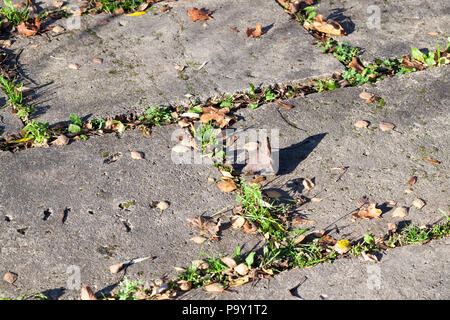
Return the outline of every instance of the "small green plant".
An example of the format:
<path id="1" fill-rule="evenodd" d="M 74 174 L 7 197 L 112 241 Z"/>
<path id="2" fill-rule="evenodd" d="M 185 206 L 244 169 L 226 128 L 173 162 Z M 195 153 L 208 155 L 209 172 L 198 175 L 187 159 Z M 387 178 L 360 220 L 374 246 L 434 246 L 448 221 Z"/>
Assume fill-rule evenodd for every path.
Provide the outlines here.
<path id="1" fill-rule="evenodd" d="M 43 294 L 39 292 L 36 292 L 32 293 L 27 293 L 17 297 L 18 298 L 12 299 L 14 298 L 5 298 L 7 297 L 0 298 L 0 300 L 49 300 L 49 298 Z"/>
<path id="2" fill-rule="evenodd" d="M 349 64 L 352 60 L 355 57 L 359 56 L 361 53 L 359 49 L 355 47 L 348 45 L 348 43 L 344 42 L 341 44 L 336 44 L 334 48 L 333 55 L 340 61 L 346 64 Z"/>
<path id="3" fill-rule="evenodd" d="M 297 20 L 299 23 L 303 24 L 306 22 L 310 24 L 313 24 L 314 20 L 317 15 L 316 8 L 317 10 L 320 6 L 320 4 L 316 5 L 318 6 L 308 6 L 304 8 L 296 14 Z"/>
<path id="4" fill-rule="evenodd" d="M 101 10 L 111 14 L 116 10 L 120 9 L 121 8 L 126 12 L 128 12 L 136 10 L 140 4 L 141 4 L 145 1 L 143 0 L 99 0 L 102 6 L 98 8 L 102 9 Z"/>
<path id="5" fill-rule="evenodd" d="M 267 88 L 265 92 L 265 100 L 268 101 L 274 100 L 276 99 L 276 95 L 272 92 L 270 88 Z"/>
<path id="6" fill-rule="evenodd" d="M 227 107 L 231 109 L 233 106 L 233 102 L 234 98 L 232 94 L 231 96 L 228 97 L 220 103 L 220 107 Z"/>
<path id="7" fill-rule="evenodd" d="M 442 66 L 450 63 L 450 60 L 445 57 L 441 57 L 441 53 L 440 48 L 438 44 L 436 44 L 436 51 L 430 50 L 429 50 L 428 54 L 422 52 L 418 49 L 417 48 L 413 48 L 411 53 L 411 57 L 429 67 L 438 66 Z M 446 51 L 447 51 L 450 44 L 450 42 L 448 45 L 447 43 Z"/>
<path id="8" fill-rule="evenodd" d="M 339 84 L 333 79 L 329 79 L 331 80 L 317 80 L 317 86 L 318 84 L 317 91 L 320 92 L 327 90 L 333 90 L 339 88 Z"/>
<path id="9" fill-rule="evenodd" d="M 80 118 L 76 115 L 75 114 L 71 114 L 70 117 L 70 123 L 67 130 L 68 130 L 69 133 L 78 134 L 81 132 L 82 128 L 82 122 Z"/>
<path id="10" fill-rule="evenodd" d="M 24 133 L 24 138 L 32 138 L 34 141 L 34 143 L 42 143 L 47 139 L 51 136 L 50 135 L 48 131 L 49 123 L 47 122 L 43 123 L 33 120 L 27 124 L 22 130 Z"/>
<path id="11" fill-rule="evenodd" d="M 17 112 L 17 116 L 25 122 L 27 122 L 29 117 L 30 113 L 36 109 L 32 106 L 24 105 L 22 90 L 23 92 L 23 83 L 21 82 L 17 85 L 12 81 L 0 75 L 0 86 L 3 91 L 7 97 L 7 102 L 3 107 L 10 105 Z"/>
<path id="12" fill-rule="evenodd" d="M 214 151 L 213 151 L 218 144 L 218 140 L 216 138 L 218 135 L 220 130 L 215 128 L 212 124 L 212 121 L 207 122 L 209 123 L 202 124 L 195 129 L 192 129 L 193 134 L 195 139 L 200 143 L 201 147 L 203 153 L 210 152 L 209 154 L 214 155 Z"/>
<path id="13" fill-rule="evenodd" d="M 22 10 L 17 10 L 13 5 L 11 1 L 5 0 L 4 1 L 5 7 L 1 7 L 0 13 L 14 26 L 16 26 L 23 22 L 25 22 L 29 19 L 28 12 L 29 8 L 28 6 Z"/>
<path id="14" fill-rule="evenodd" d="M 90 121 L 91 126 L 97 130 L 101 130 L 106 124 L 106 120 L 99 118 Z"/>
<path id="15" fill-rule="evenodd" d="M 173 121 L 173 117 L 169 108 L 168 107 L 158 106 L 151 106 L 153 107 L 149 108 L 145 111 L 145 115 L 139 117 L 139 121 L 144 121 L 151 124 L 158 126 L 162 125 L 163 124 L 167 124 Z"/>
<path id="16" fill-rule="evenodd" d="M 117 293 L 117 297 L 121 300 L 136 300 L 136 298 L 133 294 L 141 288 L 138 287 L 142 284 L 142 280 L 136 281 L 130 281 L 127 277 L 123 277 L 125 278 L 119 283 L 119 288 Z"/>

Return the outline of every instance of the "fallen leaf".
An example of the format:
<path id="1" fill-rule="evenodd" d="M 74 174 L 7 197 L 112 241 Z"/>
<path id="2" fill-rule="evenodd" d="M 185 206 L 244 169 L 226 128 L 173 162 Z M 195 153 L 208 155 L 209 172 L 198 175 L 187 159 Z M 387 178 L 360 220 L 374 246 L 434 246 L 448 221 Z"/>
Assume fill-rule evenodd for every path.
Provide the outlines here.
<path id="1" fill-rule="evenodd" d="M 379 261 L 376 255 L 372 254 L 369 254 L 363 251 L 362 250 L 361 254 L 364 260 L 364 261 L 377 262 Z"/>
<path id="2" fill-rule="evenodd" d="M 254 152 L 250 152 L 250 155 L 248 159 L 246 159 L 246 166 L 242 170 L 243 173 L 251 174 L 268 175 L 272 175 L 276 173 L 273 167 L 273 162 L 271 156 L 271 148 L 269 139 L 268 137 L 258 144 L 258 149 Z"/>
<path id="3" fill-rule="evenodd" d="M 190 281 L 185 280 L 181 280 L 176 283 L 179 285 L 180 290 L 185 291 L 189 291 L 192 287 L 192 282 Z"/>
<path id="4" fill-rule="evenodd" d="M 199 216 L 200 217 L 194 218 L 188 218 L 187 220 L 193 228 L 194 228 L 200 231 L 201 235 L 203 235 L 211 239 L 216 240 L 217 240 L 217 234 L 219 233 L 221 224 L 220 219 L 216 220 Z"/>
<path id="5" fill-rule="evenodd" d="M 355 128 L 356 127 L 359 128 L 367 128 L 369 126 L 369 122 L 364 120 L 360 120 L 354 123 Z"/>
<path id="6" fill-rule="evenodd" d="M 336 36 L 344 36 L 345 32 L 341 25 L 336 21 L 331 19 L 326 20 L 328 21 L 323 21 L 323 17 L 321 14 L 317 14 L 315 18 L 313 23 L 312 24 L 312 28 L 316 29 L 317 31 Z M 309 22 L 306 22 L 306 27 L 309 28 Z"/>
<path id="7" fill-rule="evenodd" d="M 239 33 L 239 30 L 235 27 L 230 27 L 232 31 L 236 32 L 234 33 Z"/>
<path id="8" fill-rule="evenodd" d="M 437 32 L 428 32 L 428 35 L 434 36 L 438 36 L 440 34 Z"/>
<path id="9" fill-rule="evenodd" d="M 234 216 L 234 222 L 232 224 L 232 228 L 237 229 L 242 228 L 246 221 L 244 217 L 240 216 Z"/>
<path id="10" fill-rule="evenodd" d="M 295 246 L 301 243 L 306 237 L 304 234 L 300 234 L 302 235 L 297 236 L 293 243 L 294 247 Z"/>
<path id="11" fill-rule="evenodd" d="M 389 231 L 393 233 L 395 233 L 397 230 L 397 224 L 395 223 L 389 223 L 387 224 L 388 228 L 388 232 Z"/>
<path id="12" fill-rule="evenodd" d="M 16 280 L 18 279 L 18 275 L 17 274 L 13 272 L 8 271 L 4 274 L 3 279 L 4 281 L 12 285 L 13 285 Z"/>
<path id="13" fill-rule="evenodd" d="M 115 16 L 116 16 L 120 15 L 124 13 L 124 9 L 121 7 L 117 9 L 113 12 Z"/>
<path id="14" fill-rule="evenodd" d="M 33 36 L 39 31 L 40 27 L 40 21 L 38 17 L 36 17 L 33 22 L 23 22 L 18 25 L 17 28 L 18 33 L 27 37 Z"/>
<path id="15" fill-rule="evenodd" d="M 243 229 L 244 233 L 248 234 L 252 234 L 257 232 L 257 229 L 255 225 L 251 223 L 250 223 L 247 221 L 246 220 L 243 226 Z"/>
<path id="16" fill-rule="evenodd" d="M 229 257 L 224 257 L 220 259 L 222 260 L 221 261 L 231 269 L 234 269 L 237 265 L 236 261 L 233 258 Z"/>
<path id="17" fill-rule="evenodd" d="M 132 159 L 140 160 L 144 159 L 144 155 L 143 152 L 136 151 L 132 151 L 131 150 L 130 155 Z"/>
<path id="18" fill-rule="evenodd" d="M 207 240 L 206 238 L 200 236 L 196 236 L 189 239 L 189 240 L 195 243 L 200 244 L 201 244 Z"/>
<path id="19" fill-rule="evenodd" d="M 293 106 L 279 102 L 277 102 L 277 105 L 282 108 L 287 109 L 292 109 L 293 107 Z"/>
<path id="20" fill-rule="evenodd" d="M 393 217 L 403 218 L 406 217 L 408 215 L 408 211 L 407 208 L 403 207 L 398 207 L 393 211 L 392 216 Z"/>
<path id="21" fill-rule="evenodd" d="M 184 70 L 185 68 L 185 66 L 177 65 L 176 66 L 175 64 L 174 69 L 180 72 Z"/>
<path id="22" fill-rule="evenodd" d="M 213 12 L 203 9 L 199 9 L 194 7 L 186 11 L 190 19 L 194 22 L 199 20 L 202 21 L 209 20 L 213 18 L 210 16 Z"/>
<path id="23" fill-rule="evenodd" d="M 437 160 L 430 158 L 426 158 L 423 160 L 434 164 L 440 164 L 441 162 Z"/>
<path id="24" fill-rule="evenodd" d="M 178 121 L 178 125 L 182 128 L 184 128 L 190 125 L 189 122 L 184 119 L 182 119 Z"/>
<path id="25" fill-rule="evenodd" d="M 260 182 L 262 182 L 266 180 L 266 178 L 264 177 L 259 177 L 257 178 L 256 178 L 250 181 L 249 185 L 256 184 L 260 184 Z"/>
<path id="26" fill-rule="evenodd" d="M 249 276 L 245 276 L 243 277 L 242 277 L 235 279 L 232 280 L 229 285 L 233 287 L 239 286 L 249 282 L 250 281 L 250 277 Z"/>
<path id="27" fill-rule="evenodd" d="M 141 12 L 136 12 L 129 14 L 127 14 L 127 16 L 134 17 L 134 16 L 138 16 L 146 14 L 146 12 L 144 11 L 139 11 Z"/>
<path id="28" fill-rule="evenodd" d="M 61 146 L 67 145 L 70 139 L 63 134 L 61 134 L 58 138 L 51 142 L 52 145 Z"/>
<path id="29" fill-rule="evenodd" d="M 417 208 L 420 210 L 421 209 L 425 206 L 425 202 L 421 199 L 419 198 L 417 198 L 413 200 L 412 204 Z"/>
<path id="30" fill-rule="evenodd" d="M 353 57 L 351 61 L 348 66 L 349 67 L 355 71 L 359 73 L 360 73 L 366 68 L 360 64 L 358 59 L 357 57 Z"/>
<path id="31" fill-rule="evenodd" d="M 76 70 L 80 69 L 80 65 L 75 63 L 70 63 L 69 65 L 68 63 L 68 68 L 75 70 Z"/>
<path id="32" fill-rule="evenodd" d="M 405 186 L 411 186 L 415 184 L 417 180 L 417 177 L 415 176 L 411 176 L 411 177 L 405 184 Z"/>
<path id="33" fill-rule="evenodd" d="M 160 12 L 162 13 L 168 11 L 172 9 L 172 7 L 168 6 L 164 6 L 160 8 Z"/>
<path id="34" fill-rule="evenodd" d="M 57 25 L 52 28 L 52 32 L 56 33 L 54 34 L 59 34 L 65 31 L 66 30 L 62 27 L 58 25 Z"/>
<path id="35" fill-rule="evenodd" d="M 84 284 L 82 284 L 81 292 L 80 296 L 81 300 L 98 300 L 95 296 L 92 290 L 88 285 Z"/>
<path id="36" fill-rule="evenodd" d="M 188 147 L 180 144 L 177 145 L 172 148 L 173 153 L 174 152 L 180 154 L 184 153 L 191 150 L 192 149 Z"/>
<path id="37" fill-rule="evenodd" d="M 199 259 L 200 260 L 193 260 L 191 264 L 193 268 L 200 270 L 205 270 L 209 269 L 209 264 L 203 260 Z"/>
<path id="38" fill-rule="evenodd" d="M 103 59 L 101 58 L 94 58 L 93 57 L 92 62 L 96 63 L 101 64 L 103 63 Z"/>
<path id="39" fill-rule="evenodd" d="M 136 9 L 136 11 L 140 12 L 145 10 L 148 6 L 149 4 L 148 2 L 144 2 L 140 4 Z"/>
<path id="40" fill-rule="evenodd" d="M 376 208 L 376 204 L 372 203 L 368 205 L 366 209 L 362 209 L 356 212 L 353 212 L 352 215 L 355 218 L 366 218 L 370 219 L 377 218 L 381 218 L 381 216 L 382 210 Z"/>
<path id="41" fill-rule="evenodd" d="M 237 189 L 237 187 L 234 182 L 235 181 L 229 180 L 225 180 L 216 184 L 220 191 L 227 193 L 231 192 Z"/>
<path id="42" fill-rule="evenodd" d="M 391 123 L 387 122 L 380 122 L 379 124 L 379 128 L 383 131 L 390 131 L 394 129 L 395 127 L 395 125 Z"/>
<path id="43" fill-rule="evenodd" d="M 238 273 L 238 274 L 242 276 L 246 275 L 249 271 L 247 264 L 243 263 L 242 263 L 238 265 L 233 269 Z"/>
<path id="44" fill-rule="evenodd" d="M 306 219 L 299 217 L 294 217 L 292 220 L 292 225 L 310 225 L 315 223 L 315 221 Z"/>
<path id="45" fill-rule="evenodd" d="M 320 202 L 324 199 L 315 197 L 313 198 L 311 198 L 311 202 Z"/>
<path id="46" fill-rule="evenodd" d="M 208 292 L 216 294 L 220 294 L 224 292 L 225 292 L 223 285 L 219 283 L 213 283 L 203 287 Z"/>
<path id="47" fill-rule="evenodd" d="M 371 99 L 374 95 L 371 93 L 364 91 L 362 91 L 359 95 L 360 98 L 364 100 L 366 100 Z"/>
<path id="48" fill-rule="evenodd" d="M 307 178 L 303 178 L 302 183 L 303 187 L 308 191 L 312 190 L 315 186 L 315 185 L 312 181 L 311 179 Z"/>
<path id="49" fill-rule="evenodd" d="M 349 241 L 345 239 L 339 241 L 334 245 L 333 249 L 340 254 L 344 254 L 351 250 L 351 246 Z"/>
<path id="50" fill-rule="evenodd" d="M 64 2 L 62 1 L 53 1 L 52 4 L 52 6 L 58 9 L 61 8 Z"/>
<path id="51" fill-rule="evenodd" d="M 260 37 L 263 33 L 261 24 L 258 23 L 256 26 L 256 28 L 248 28 L 247 26 L 246 33 L 247 37 L 253 38 Z"/>
<path id="52" fill-rule="evenodd" d="M 161 201 L 155 206 L 162 211 L 163 211 L 169 208 L 169 203 L 165 201 Z"/>
<path id="53" fill-rule="evenodd" d="M 214 121 L 220 128 L 223 128 L 227 126 L 233 118 L 224 114 L 224 113 L 212 107 L 210 107 L 209 112 L 204 112 L 200 117 L 200 121 L 202 124 L 206 124 L 210 122 L 210 121 Z M 207 108 L 202 108 L 205 109 Z"/>
<path id="54" fill-rule="evenodd" d="M 122 263 L 116 263 L 118 264 L 111 265 L 109 268 L 110 272 L 113 274 L 115 274 L 122 270 L 124 268 L 124 264 Z"/>
<path id="55" fill-rule="evenodd" d="M 410 194 L 414 192 L 412 189 L 405 189 L 404 192 L 408 194 Z"/>

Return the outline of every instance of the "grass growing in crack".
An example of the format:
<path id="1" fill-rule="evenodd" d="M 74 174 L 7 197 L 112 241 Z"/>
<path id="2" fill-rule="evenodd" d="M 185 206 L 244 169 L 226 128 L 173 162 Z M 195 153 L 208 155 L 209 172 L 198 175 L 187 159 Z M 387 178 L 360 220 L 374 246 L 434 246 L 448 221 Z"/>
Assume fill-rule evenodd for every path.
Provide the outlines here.
<path id="1" fill-rule="evenodd" d="M 28 13 L 29 8 L 28 6 L 22 10 L 14 8 L 14 7 L 11 1 L 4 0 L 4 3 L 5 7 L 1 7 L 0 14 L 4 16 L 13 26 L 16 26 L 23 22 L 27 22 L 29 18 Z"/>
<path id="2" fill-rule="evenodd" d="M 38 292 L 33 292 L 35 293 L 27 293 L 17 297 L 17 298 L 13 299 L 15 298 L 0 297 L 0 300 L 49 300 L 49 298 L 43 294 Z"/>
<path id="3" fill-rule="evenodd" d="M 136 10 L 138 6 L 145 2 L 144 0 L 91 0 L 91 5 L 93 8 L 97 8 L 102 11 L 104 11 L 110 14 L 112 14 L 117 10 L 121 8 L 125 11 L 123 12 L 128 12 Z M 101 6 L 97 6 L 96 2 L 100 2 Z"/>
<path id="4" fill-rule="evenodd" d="M 322 92 L 328 90 L 333 90 L 339 88 L 339 84 L 333 79 L 327 80 L 319 80 L 321 79 L 317 80 L 317 89 L 316 87 L 317 92 Z"/>
<path id="5" fill-rule="evenodd" d="M 116 295 L 119 300 L 134 300 L 138 299 L 134 296 L 134 293 L 140 289 L 139 287 L 143 282 L 139 280 L 140 281 L 130 281 L 127 277 L 123 277 L 125 278 L 119 283 L 119 288 Z"/>
<path id="6" fill-rule="evenodd" d="M 51 136 L 50 135 L 48 131 L 49 123 L 47 122 L 43 123 L 33 120 L 27 124 L 22 130 L 24 134 L 24 138 L 32 138 L 34 141 L 34 143 L 42 143 L 47 139 Z"/>
<path id="7" fill-rule="evenodd" d="M 216 139 L 219 133 L 220 133 L 220 129 L 215 128 L 211 120 L 207 123 L 199 125 L 197 128 L 191 128 L 194 137 L 201 146 L 202 153 L 207 153 L 214 156 L 215 149 L 218 145 L 219 141 Z"/>
<path id="8" fill-rule="evenodd" d="M 169 107 L 159 106 L 152 106 L 145 111 L 145 115 L 139 117 L 139 121 L 144 121 L 145 123 L 150 124 L 157 126 L 164 125 L 162 124 L 167 124 L 173 121 L 173 117 Z"/>
<path id="9" fill-rule="evenodd" d="M 26 105 L 23 100 L 23 83 L 21 82 L 17 85 L 12 81 L 0 75 L 0 86 L 3 91 L 7 97 L 7 102 L 3 107 L 10 105 L 17 113 L 17 116 L 25 122 L 27 122 L 29 117 L 30 113 L 36 109 L 34 107 Z"/>
<path id="10" fill-rule="evenodd" d="M 307 22 L 312 25 L 317 14 L 316 10 L 320 7 L 320 4 L 316 5 L 318 6 L 308 6 L 296 13 L 296 17 L 298 22 L 303 25 L 306 21 Z"/>

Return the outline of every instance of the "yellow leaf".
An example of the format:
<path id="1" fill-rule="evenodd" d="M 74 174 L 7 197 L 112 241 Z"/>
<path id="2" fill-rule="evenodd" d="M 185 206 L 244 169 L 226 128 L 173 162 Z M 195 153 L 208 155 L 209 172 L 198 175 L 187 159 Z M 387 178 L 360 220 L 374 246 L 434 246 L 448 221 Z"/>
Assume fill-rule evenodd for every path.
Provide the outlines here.
<path id="1" fill-rule="evenodd" d="M 135 12 L 131 14 L 126 15 L 128 16 L 138 16 L 146 14 L 146 13 L 145 11 L 141 11 L 139 12 Z"/>

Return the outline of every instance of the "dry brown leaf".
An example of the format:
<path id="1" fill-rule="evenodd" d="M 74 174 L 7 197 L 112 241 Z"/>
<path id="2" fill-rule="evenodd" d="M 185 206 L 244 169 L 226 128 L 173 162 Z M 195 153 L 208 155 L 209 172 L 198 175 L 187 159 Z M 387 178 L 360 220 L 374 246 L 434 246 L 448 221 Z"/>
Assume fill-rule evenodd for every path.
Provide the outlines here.
<path id="1" fill-rule="evenodd" d="M 52 28 L 52 32 L 56 33 L 54 34 L 59 34 L 65 31 L 66 30 L 62 27 L 58 25 L 57 25 Z"/>
<path id="2" fill-rule="evenodd" d="M 130 155 L 132 159 L 140 160 L 144 159 L 144 156 L 143 152 L 137 151 L 132 151 L 131 150 Z"/>
<path id="3" fill-rule="evenodd" d="M 351 61 L 348 66 L 355 71 L 359 73 L 360 73 L 365 69 L 364 66 L 361 65 L 357 57 L 353 57 Z"/>
<path id="4" fill-rule="evenodd" d="M 294 217 L 292 220 L 292 225 L 308 225 L 315 224 L 315 221 L 306 219 L 299 217 Z"/>
<path id="5" fill-rule="evenodd" d="M 438 36 L 440 34 L 437 32 L 428 32 L 428 35 L 434 36 Z"/>
<path id="6" fill-rule="evenodd" d="M 213 109 L 215 109 L 215 111 L 204 112 L 200 117 L 200 121 L 203 125 L 211 121 L 213 121 L 221 128 L 223 128 L 227 126 L 233 118 L 224 114 L 223 112 L 218 112 L 220 111 L 216 109 L 211 107 Z M 207 108 L 202 108 L 205 109 Z"/>
<path id="7" fill-rule="evenodd" d="M 222 260 L 221 261 L 231 269 L 234 269 L 237 265 L 236 261 L 233 258 L 229 257 L 224 257 L 220 259 Z"/>
<path id="8" fill-rule="evenodd" d="M 13 272 L 8 271 L 4 274 L 3 279 L 4 281 L 12 285 L 13 285 L 16 280 L 18 279 L 18 275 L 17 274 Z"/>
<path id="9" fill-rule="evenodd" d="M 392 216 L 393 217 L 403 218 L 406 217 L 408 215 L 408 211 L 407 208 L 403 207 L 398 207 L 393 211 Z"/>
<path id="10" fill-rule="evenodd" d="M 243 227 L 246 221 L 244 217 L 240 216 L 234 216 L 233 218 L 234 222 L 232 224 L 232 228 L 237 229 Z"/>
<path id="11" fill-rule="evenodd" d="M 322 198 L 314 197 L 315 198 L 311 198 L 311 202 L 321 202 L 323 199 Z"/>
<path id="12" fill-rule="evenodd" d="M 163 6 L 165 7 L 161 7 L 160 10 L 161 13 L 168 11 L 172 9 L 172 7 L 168 6 Z"/>
<path id="13" fill-rule="evenodd" d="M 121 7 L 119 8 L 115 10 L 114 10 L 113 14 L 116 16 L 121 15 L 125 12 L 123 8 Z"/>
<path id="14" fill-rule="evenodd" d="M 209 237 L 210 239 L 217 240 L 217 235 L 220 230 L 221 223 L 219 218 L 219 220 L 208 219 L 200 216 L 196 218 L 188 218 L 187 220 L 191 225 L 194 228 L 200 231 L 201 235 L 203 235 Z"/>
<path id="15" fill-rule="evenodd" d="M 113 274 L 115 274 L 122 270 L 124 268 L 124 264 L 122 263 L 116 263 L 118 264 L 111 265 L 109 268 L 110 272 Z"/>
<path id="16" fill-rule="evenodd" d="M 180 72 L 184 70 L 185 68 L 185 66 L 181 65 L 176 65 L 175 64 L 174 69 Z"/>
<path id="17" fill-rule="evenodd" d="M 395 125 L 391 123 L 387 122 L 380 122 L 379 124 L 379 128 L 383 131 L 392 131 L 395 127 Z"/>
<path id="18" fill-rule="evenodd" d="M 411 186 L 415 184 L 417 180 L 417 177 L 415 176 L 411 176 L 411 177 L 405 184 L 405 186 Z"/>
<path id="19" fill-rule="evenodd" d="M 382 210 L 376 208 L 376 204 L 372 203 L 368 205 L 366 209 L 362 209 L 356 212 L 352 213 L 352 216 L 355 218 L 366 218 L 370 219 L 377 218 L 381 218 Z"/>
<path id="20" fill-rule="evenodd" d="M 81 292 L 80 296 L 81 300 L 98 300 L 94 294 L 92 290 L 88 285 L 84 284 L 82 284 Z"/>
<path id="21" fill-rule="evenodd" d="M 62 134 L 58 137 L 58 138 L 51 142 L 52 145 L 61 146 L 67 145 L 69 141 L 69 138 Z"/>
<path id="22" fill-rule="evenodd" d="M 80 65 L 75 63 L 70 63 L 69 65 L 68 63 L 68 68 L 71 69 L 76 70 L 80 69 Z"/>
<path id="23" fill-rule="evenodd" d="M 34 36 L 39 31 L 40 27 L 40 21 L 38 17 L 36 17 L 33 22 L 23 22 L 18 25 L 17 28 L 18 33 L 27 37 Z M 33 20 L 28 20 L 31 21 Z"/>
<path id="24" fill-rule="evenodd" d="M 421 199 L 419 198 L 417 198 L 413 200 L 412 204 L 417 208 L 420 210 L 421 209 L 425 206 L 425 202 Z"/>
<path id="25" fill-rule="evenodd" d="M 219 188 L 220 191 L 227 193 L 231 192 L 237 189 L 237 187 L 233 180 L 225 180 L 223 181 L 221 181 L 215 185 Z"/>
<path id="26" fill-rule="evenodd" d="M 163 211 L 169 208 L 169 203 L 165 201 L 161 201 L 155 206 L 162 211 Z"/>
<path id="27" fill-rule="evenodd" d="M 246 166 L 242 170 L 243 173 L 251 174 L 268 175 L 272 175 L 276 173 L 273 167 L 273 162 L 271 156 L 271 148 L 268 136 L 266 139 L 259 143 L 257 151 L 250 152 L 250 156 L 246 161 Z"/>
<path id="28" fill-rule="evenodd" d="M 282 108 L 287 109 L 291 109 L 294 107 L 291 105 L 286 104 L 279 102 L 277 102 L 277 105 Z"/>
<path id="29" fill-rule="evenodd" d="M 441 162 L 437 160 L 430 158 L 426 158 L 423 160 L 434 164 L 440 164 Z"/>
<path id="30" fill-rule="evenodd" d="M 393 233 L 397 231 L 397 224 L 395 223 L 389 223 L 387 224 L 388 228 L 388 231 L 393 232 Z"/>
<path id="31" fill-rule="evenodd" d="M 223 285 L 219 283 L 213 283 L 206 286 L 204 286 L 204 288 L 207 292 L 216 294 L 220 294 L 224 292 L 225 292 Z"/>
<path id="32" fill-rule="evenodd" d="M 315 18 L 313 24 L 312 22 L 312 27 L 317 30 L 317 31 L 336 36 L 344 36 L 345 32 L 341 25 L 336 21 L 331 19 L 327 20 L 328 21 L 323 21 L 323 16 L 319 13 Z"/>
<path id="33" fill-rule="evenodd" d="M 266 180 L 266 178 L 264 177 L 259 177 L 257 178 L 256 178 L 250 181 L 249 185 L 256 184 L 260 184 L 260 182 L 262 182 Z"/>
<path id="34" fill-rule="evenodd" d="M 250 223 L 247 221 L 246 220 L 243 226 L 243 229 L 244 233 L 248 234 L 252 234 L 257 232 L 257 229 L 255 225 L 251 223 Z"/>
<path id="35" fill-rule="evenodd" d="M 248 266 L 244 263 L 242 263 L 238 265 L 234 268 L 234 272 L 235 270 L 239 275 L 244 276 L 249 272 Z"/>
<path id="36" fill-rule="evenodd" d="M 360 98 L 364 100 L 366 100 L 371 99 L 374 95 L 371 93 L 364 91 L 362 91 L 359 95 Z"/>
<path id="37" fill-rule="evenodd" d="M 180 290 L 185 291 L 189 291 L 192 287 L 192 282 L 190 281 L 185 280 L 181 280 L 177 282 L 179 286 Z"/>
<path id="38" fill-rule="evenodd" d="M 241 278 L 234 279 L 230 282 L 230 286 L 233 287 L 239 286 L 249 282 L 250 281 L 250 277 L 249 276 L 245 276 L 243 277 L 239 277 Z"/>
<path id="39" fill-rule="evenodd" d="M 369 126 L 369 122 L 364 120 L 360 120 L 354 123 L 355 128 L 356 127 L 359 128 L 367 128 Z"/>
<path id="40" fill-rule="evenodd" d="M 96 63 L 101 64 L 103 63 L 103 59 L 101 58 L 94 58 L 93 57 L 92 62 Z"/>
<path id="41" fill-rule="evenodd" d="M 377 262 L 379 261 L 376 255 L 372 254 L 369 254 L 363 251 L 362 252 L 361 254 L 364 260 L 364 261 Z"/>
<path id="42" fill-rule="evenodd" d="M 239 30 L 235 27 L 230 27 L 233 32 L 238 33 L 239 33 Z"/>
<path id="43" fill-rule="evenodd" d="M 186 11 L 190 19 L 194 22 L 200 20 L 198 21 L 203 21 L 212 19 L 212 17 L 210 16 L 213 12 L 205 10 L 206 9 L 199 9 L 194 7 Z"/>
<path id="44" fill-rule="evenodd" d="M 191 238 L 190 237 L 190 241 L 195 242 L 193 243 L 201 244 L 207 240 L 206 238 L 200 236 L 196 236 Z"/>
<path id="45" fill-rule="evenodd" d="M 253 38 L 260 37 L 263 33 L 261 24 L 258 23 L 256 26 L 256 28 L 248 28 L 247 26 L 246 33 L 247 37 Z"/>
<path id="46" fill-rule="evenodd" d="M 312 181 L 312 180 L 308 178 L 304 178 L 302 181 L 302 184 L 304 188 L 308 191 L 312 190 L 315 186 L 315 185 Z"/>
<path id="47" fill-rule="evenodd" d="M 53 1 L 52 4 L 52 6 L 58 9 L 61 8 L 64 2 L 62 1 Z"/>
<path id="48" fill-rule="evenodd" d="M 193 260 L 192 262 L 192 266 L 196 269 L 201 270 L 205 270 L 209 269 L 209 264 L 203 260 L 199 260 L 201 259 L 197 260 Z"/>
<path id="49" fill-rule="evenodd" d="M 293 243 L 294 247 L 295 246 L 303 241 L 305 241 L 303 240 L 307 237 L 303 234 L 302 234 L 297 237 L 296 238 Z"/>

